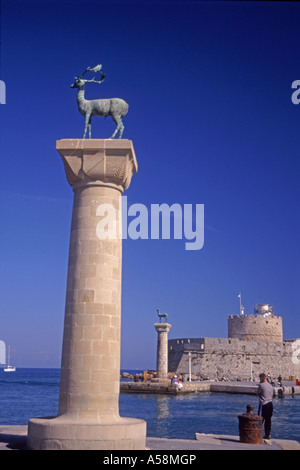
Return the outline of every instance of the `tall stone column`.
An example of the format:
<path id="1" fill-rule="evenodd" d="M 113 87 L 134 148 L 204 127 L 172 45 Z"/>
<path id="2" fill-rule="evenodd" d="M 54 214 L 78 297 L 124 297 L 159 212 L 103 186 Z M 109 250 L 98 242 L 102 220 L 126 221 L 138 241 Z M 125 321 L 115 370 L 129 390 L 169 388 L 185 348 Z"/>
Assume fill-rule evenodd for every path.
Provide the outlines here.
<path id="1" fill-rule="evenodd" d="M 165 323 L 155 323 L 154 326 L 158 334 L 157 343 L 157 354 L 156 371 L 156 375 L 159 381 L 163 381 L 167 380 L 168 374 L 168 333 L 171 327 L 171 324 Z"/>
<path id="2" fill-rule="evenodd" d="M 59 405 L 58 415 L 54 418 L 33 419 L 29 420 L 28 437 L 28 447 L 34 449 L 104 449 L 108 450 L 145 449 L 146 424 L 144 421 L 132 418 L 123 418 L 119 415 L 120 361 L 121 291 L 122 252 L 121 221 L 121 194 L 129 187 L 132 175 L 137 171 L 137 164 L 132 142 L 128 140 L 76 139 L 57 140 L 57 149 L 63 160 L 67 179 L 74 192 L 74 198 L 69 253 L 69 259 L 60 386 Z M 114 217 L 108 221 L 109 232 L 105 232 L 99 224 L 103 217 Z"/>

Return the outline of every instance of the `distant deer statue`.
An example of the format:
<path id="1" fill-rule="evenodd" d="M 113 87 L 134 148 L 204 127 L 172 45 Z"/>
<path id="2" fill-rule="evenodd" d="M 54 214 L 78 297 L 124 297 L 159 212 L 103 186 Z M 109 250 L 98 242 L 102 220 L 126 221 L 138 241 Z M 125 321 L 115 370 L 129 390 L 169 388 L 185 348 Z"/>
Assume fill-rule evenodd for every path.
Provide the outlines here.
<path id="1" fill-rule="evenodd" d="M 102 65 L 98 65 L 92 68 L 88 67 L 80 77 L 75 77 L 75 81 L 71 86 L 71 88 L 78 88 L 77 101 L 79 111 L 85 118 L 85 126 L 83 138 L 86 136 L 87 128 L 89 129 L 89 138 L 91 138 L 91 124 L 92 116 L 97 116 L 104 117 L 111 116 L 117 127 L 111 138 L 113 139 L 119 131 L 119 138 L 121 138 L 124 130 L 124 126 L 121 119 L 127 114 L 129 106 L 124 100 L 117 98 L 106 99 L 86 100 L 84 96 L 85 94 L 85 83 L 89 82 L 101 84 L 105 78 L 105 74 L 101 71 L 101 80 L 96 82 L 95 78 L 88 80 L 81 78 L 88 72 L 96 73 L 102 69 Z"/>
<path id="2" fill-rule="evenodd" d="M 166 321 L 167 321 L 168 315 L 167 313 L 162 314 L 162 312 L 161 314 L 159 308 L 157 311 L 158 316 L 160 320 L 161 323 L 161 319 L 164 318 L 165 320 Z"/>

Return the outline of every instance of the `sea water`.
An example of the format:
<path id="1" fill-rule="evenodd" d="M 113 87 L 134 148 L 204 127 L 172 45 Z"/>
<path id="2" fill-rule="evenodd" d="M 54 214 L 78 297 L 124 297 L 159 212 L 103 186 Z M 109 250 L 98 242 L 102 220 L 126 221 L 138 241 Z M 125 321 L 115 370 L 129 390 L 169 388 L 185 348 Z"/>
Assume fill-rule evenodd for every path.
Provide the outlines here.
<path id="1" fill-rule="evenodd" d="M 205 433 L 238 435 L 238 415 L 245 412 L 247 404 L 252 404 L 256 412 L 258 405 L 258 397 L 251 395 L 202 392 L 178 395 L 120 393 L 120 416 L 140 418 L 147 422 L 147 436 L 172 438 L 195 439 L 195 433 Z M 30 418 L 37 417 L 56 416 L 58 408 L 60 369 L 25 369 L 20 368 L 13 372 L 5 372 L 0 369 L 0 425 L 26 425 Z M 273 399 L 274 411 L 271 434 L 271 438 L 296 440 L 300 442 L 300 395 L 277 397 Z"/>

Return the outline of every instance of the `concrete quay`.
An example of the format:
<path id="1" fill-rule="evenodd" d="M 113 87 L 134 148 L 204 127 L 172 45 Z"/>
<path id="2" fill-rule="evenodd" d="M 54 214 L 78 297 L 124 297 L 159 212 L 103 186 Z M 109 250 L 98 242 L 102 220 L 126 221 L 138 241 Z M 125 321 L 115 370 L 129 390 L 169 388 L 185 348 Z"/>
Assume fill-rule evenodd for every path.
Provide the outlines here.
<path id="1" fill-rule="evenodd" d="M 170 451 L 178 451 L 183 450 L 187 452 L 195 452 L 203 450 L 293 450 L 300 450 L 300 443 L 293 440 L 289 440 L 273 439 L 266 441 L 259 445 L 247 444 L 239 443 L 239 436 L 207 434 L 195 433 L 195 440 L 181 439 L 173 439 L 146 437 L 146 447 L 145 451 L 159 451 L 163 450 Z M 0 425 L 0 450 L 27 450 L 26 446 L 27 440 L 27 425 Z"/>
<path id="2" fill-rule="evenodd" d="M 129 382 L 120 382 L 120 391 L 124 393 L 147 393 L 170 394 L 172 395 L 177 394 L 206 392 L 225 393 L 240 394 L 255 395 L 257 391 L 258 383 L 254 382 L 231 382 L 201 381 L 185 382 L 180 390 L 177 385 L 170 384 L 170 381 L 162 382 Z M 274 396 L 300 394 L 300 386 L 296 386 L 293 382 L 283 382 L 283 387 L 274 386 Z"/>

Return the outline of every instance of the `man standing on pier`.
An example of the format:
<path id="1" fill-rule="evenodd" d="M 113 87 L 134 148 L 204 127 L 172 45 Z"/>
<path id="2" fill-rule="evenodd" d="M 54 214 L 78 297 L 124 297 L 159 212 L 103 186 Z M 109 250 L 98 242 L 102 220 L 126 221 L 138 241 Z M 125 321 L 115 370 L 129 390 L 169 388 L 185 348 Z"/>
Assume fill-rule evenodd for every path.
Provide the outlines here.
<path id="1" fill-rule="evenodd" d="M 272 385 L 267 381 L 266 375 L 263 373 L 259 375 L 260 381 L 258 388 L 257 394 L 260 402 L 258 414 L 261 412 L 261 415 L 263 418 L 265 433 L 264 439 L 269 439 L 271 430 L 271 419 L 273 412 L 273 403 L 272 405 L 273 394 L 274 394 Z"/>

